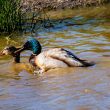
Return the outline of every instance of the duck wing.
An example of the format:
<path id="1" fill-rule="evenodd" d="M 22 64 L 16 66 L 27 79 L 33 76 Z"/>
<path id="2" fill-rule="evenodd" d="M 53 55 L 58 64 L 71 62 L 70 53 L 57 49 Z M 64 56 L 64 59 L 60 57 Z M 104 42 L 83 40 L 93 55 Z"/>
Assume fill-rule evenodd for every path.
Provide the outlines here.
<path id="1" fill-rule="evenodd" d="M 61 49 L 63 50 L 72 58 L 78 62 L 79 62 L 83 65 L 80 65 L 84 67 L 92 66 L 96 63 L 92 62 L 88 62 L 87 60 L 85 60 L 79 58 L 71 52 L 65 49 Z"/>
<path id="2" fill-rule="evenodd" d="M 53 48 L 55 49 L 51 49 L 46 52 L 46 56 L 48 57 L 52 57 L 51 58 L 59 60 L 65 63 L 69 66 L 73 66 L 71 67 L 76 66 L 81 66 L 86 67 L 94 65 L 92 64 L 94 63 L 90 63 L 85 60 L 83 60 L 79 58 L 71 52 L 65 49 L 61 48 Z"/>

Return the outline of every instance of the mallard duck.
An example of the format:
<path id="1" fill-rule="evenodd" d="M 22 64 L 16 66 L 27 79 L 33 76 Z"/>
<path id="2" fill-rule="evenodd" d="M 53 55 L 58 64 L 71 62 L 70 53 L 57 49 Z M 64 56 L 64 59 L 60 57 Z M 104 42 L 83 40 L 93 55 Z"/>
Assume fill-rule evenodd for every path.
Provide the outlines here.
<path id="1" fill-rule="evenodd" d="M 33 60 L 34 60 L 34 64 L 38 67 L 40 68 L 39 72 L 42 73 L 50 69 L 57 68 L 72 67 L 86 67 L 94 65 L 94 63 L 92 62 L 88 62 L 85 60 L 83 60 L 79 58 L 71 52 L 65 49 L 61 48 L 54 48 L 47 50 L 40 53 L 39 55 L 35 56 Z M 13 46 L 8 46 L 10 47 L 5 47 L 1 53 L 1 55 L 10 55 L 14 57 L 14 62 L 19 63 L 20 61 L 20 54 L 14 54 L 15 51 L 19 49 Z"/>

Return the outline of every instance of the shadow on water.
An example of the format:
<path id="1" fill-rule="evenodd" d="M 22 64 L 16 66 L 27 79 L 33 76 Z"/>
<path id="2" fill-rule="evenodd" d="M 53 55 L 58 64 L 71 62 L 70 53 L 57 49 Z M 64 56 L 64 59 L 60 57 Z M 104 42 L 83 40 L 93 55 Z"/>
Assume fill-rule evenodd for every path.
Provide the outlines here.
<path id="1" fill-rule="evenodd" d="M 109 94 L 110 88 L 110 56 L 109 58 L 110 52 L 110 25 L 104 20 L 95 20 L 97 19 L 86 20 L 82 17 L 77 17 L 70 20 L 66 20 L 62 22 L 64 23 L 58 25 L 54 28 L 46 29 L 45 32 L 39 29 L 39 35 L 38 39 L 41 43 L 44 49 L 54 47 L 61 47 L 69 49 L 80 57 L 88 60 L 96 62 L 95 66 L 87 68 L 73 67 L 75 68 L 59 68 L 47 71 L 43 76 L 39 77 L 32 74 L 32 70 L 31 66 L 26 62 L 28 62 L 27 58 L 31 53 L 30 51 L 26 51 L 22 53 L 21 60 L 25 63 L 17 64 L 11 64 L 11 57 L 0 57 L 0 82 L 1 80 L 0 87 L 0 109 L 3 110 L 60 110 L 109 110 L 110 108 L 110 92 Z M 1 50 L 6 44 L 6 39 L 0 38 L 1 47 L 0 48 Z M 12 39 L 19 43 L 13 45 L 20 45 L 24 42 L 21 37 L 17 39 Z M 83 23 L 82 25 L 73 25 L 71 24 L 79 21 Z M 70 23 L 71 25 L 65 25 Z M 24 35 L 23 39 L 26 38 Z"/>

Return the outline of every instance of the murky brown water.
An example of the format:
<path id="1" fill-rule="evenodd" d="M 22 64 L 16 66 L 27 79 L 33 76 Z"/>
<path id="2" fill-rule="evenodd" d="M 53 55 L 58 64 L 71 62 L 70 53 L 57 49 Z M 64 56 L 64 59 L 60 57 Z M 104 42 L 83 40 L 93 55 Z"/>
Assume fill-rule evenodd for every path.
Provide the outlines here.
<path id="1" fill-rule="evenodd" d="M 89 20 L 87 24 L 82 25 L 78 26 L 79 25 L 69 26 L 57 27 L 44 32 L 40 31 L 38 38 L 42 45 L 44 49 L 52 47 L 59 47 L 68 48 L 80 57 L 86 59 L 96 62 L 95 66 L 87 68 L 72 68 L 54 69 L 47 72 L 42 76 L 33 76 L 31 67 L 28 63 L 28 56 L 30 55 L 30 51 L 24 52 L 22 54 L 22 62 L 26 62 L 19 64 L 11 64 L 11 57 L 0 57 L 0 110 L 110 110 L 110 57 L 102 55 L 110 55 L 110 24 L 106 23 L 107 22 L 91 24 L 95 20 Z M 6 39 L 0 38 L 1 50 L 6 44 Z M 16 45 L 20 45 L 22 41 L 22 37 L 14 40 L 15 41 L 19 41 Z M 13 44 L 15 43 L 10 42 Z M 68 22 L 70 21 L 65 21 Z"/>

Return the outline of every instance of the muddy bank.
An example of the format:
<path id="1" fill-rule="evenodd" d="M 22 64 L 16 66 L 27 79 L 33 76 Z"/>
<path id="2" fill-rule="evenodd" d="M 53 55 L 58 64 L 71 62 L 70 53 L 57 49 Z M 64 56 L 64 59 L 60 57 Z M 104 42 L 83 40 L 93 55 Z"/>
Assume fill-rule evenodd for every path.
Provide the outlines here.
<path id="1" fill-rule="evenodd" d="M 43 3 L 36 2 L 30 2 L 31 5 L 29 5 L 28 1 L 27 1 L 24 6 L 25 11 L 28 7 L 26 6 L 29 6 L 29 8 L 26 12 L 26 19 L 24 20 L 25 22 L 23 26 L 23 30 L 26 32 L 30 30 L 32 31 L 30 32 L 38 32 L 36 31 L 42 28 L 46 28 L 47 29 L 52 27 L 56 27 L 54 26 L 58 23 L 62 24 L 61 23 L 68 19 L 71 19 L 76 17 L 79 16 L 83 18 L 90 19 L 98 18 L 99 19 L 105 18 L 109 20 L 108 21 L 109 23 L 110 13 L 108 10 L 110 9 L 110 3 L 108 4 L 102 5 L 100 6 L 88 7 L 69 9 L 70 8 L 66 9 L 51 10 L 47 10 L 35 11 L 38 9 L 34 7 L 36 6 L 40 6 L 42 10 L 42 6 L 45 6 L 44 5 Z M 83 23 L 79 21 L 76 23 L 70 24 L 70 23 L 68 24 L 67 22 L 67 25 L 80 25 Z M 53 4 L 55 7 L 54 3 L 51 3 L 52 2 L 54 1 L 50 1 L 51 7 Z M 56 3 L 60 2 L 59 4 L 64 2 L 57 1 L 59 2 Z M 44 2 L 46 1 L 42 1 L 43 2 Z M 43 5 L 41 6 L 39 5 Z"/>
<path id="2" fill-rule="evenodd" d="M 101 5 L 101 4 L 110 2 L 109 0 L 22 0 L 22 3 L 23 9 L 30 8 L 35 11 L 35 10 L 50 9 L 48 10 L 54 9 L 58 9 L 71 8 L 80 7 L 91 6 L 95 5 L 93 6 Z"/>

